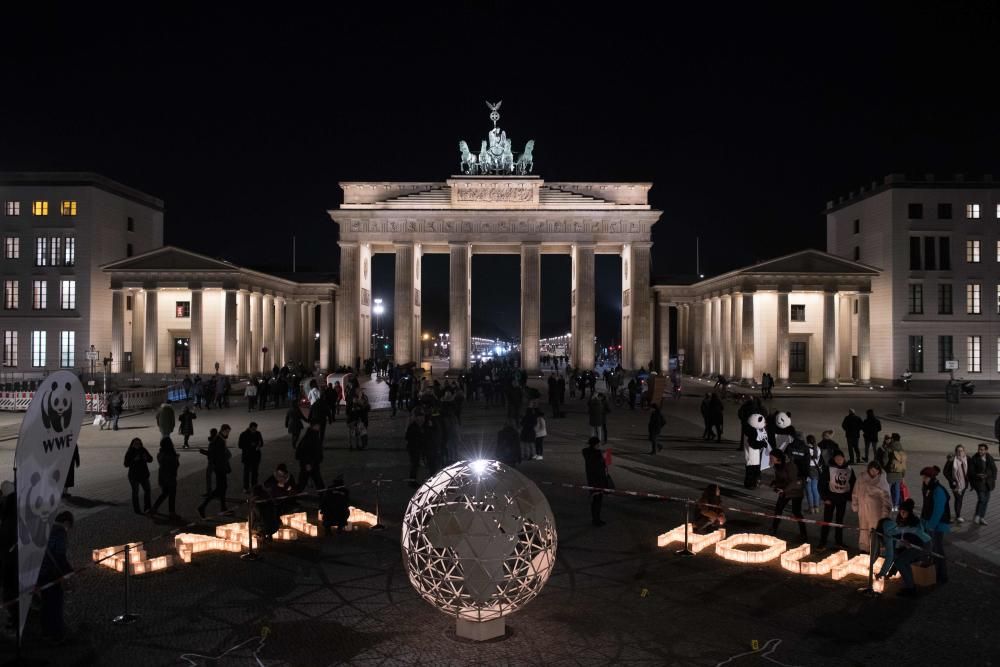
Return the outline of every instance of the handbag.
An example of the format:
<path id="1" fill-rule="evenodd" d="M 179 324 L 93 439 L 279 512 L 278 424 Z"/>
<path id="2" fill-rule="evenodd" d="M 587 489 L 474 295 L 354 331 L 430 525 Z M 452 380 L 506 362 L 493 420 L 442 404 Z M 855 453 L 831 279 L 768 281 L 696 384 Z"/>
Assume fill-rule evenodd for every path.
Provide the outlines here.
<path id="1" fill-rule="evenodd" d="M 900 491 L 902 501 L 908 500 L 912 497 L 905 481 L 900 480 Z"/>

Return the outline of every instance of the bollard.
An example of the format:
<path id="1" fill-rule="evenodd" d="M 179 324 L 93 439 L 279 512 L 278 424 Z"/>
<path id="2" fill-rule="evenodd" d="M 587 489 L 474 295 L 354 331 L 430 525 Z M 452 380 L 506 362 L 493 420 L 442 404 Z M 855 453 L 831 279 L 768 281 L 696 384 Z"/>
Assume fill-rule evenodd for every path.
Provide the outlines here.
<path id="1" fill-rule="evenodd" d="M 693 556 L 694 554 L 689 548 L 688 527 L 690 523 L 690 503 L 685 501 L 685 512 L 684 535 L 684 541 L 683 548 L 675 552 L 676 555 L 685 556 Z"/>
<path id="2" fill-rule="evenodd" d="M 901 416 L 905 416 L 906 414 L 906 404 L 905 400 L 902 400 L 898 402 L 899 410 L 899 415 Z"/>
<path id="3" fill-rule="evenodd" d="M 124 612 L 111 620 L 114 625 L 128 625 L 138 621 L 138 615 L 129 613 L 130 595 L 130 578 L 131 574 L 130 547 L 126 542 L 124 553 L 125 553 L 124 573 L 125 577 L 125 601 Z"/>
<path id="4" fill-rule="evenodd" d="M 241 559 L 249 561 L 256 561 L 261 559 L 260 554 L 254 551 L 253 544 L 254 535 L 253 530 L 253 497 L 251 496 L 247 498 L 248 516 L 248 552 L 241 555 Z"/>
<path id="5" fill-rule="evenodd" d="M 869 532 L 869 558 L 868 579 L 867 586 L 858 589 L 858 592 L 868 597 L 878 597 L 879 593 L 874 590 L 874 564 L 878 557 L 880 551 L 877 530 L 873 527 Z"/>
<path id="6" fill-rule="evenodd" d="M 370 530 L 384 530 L 385 526 L 381 524 L 380 515 L 380 489 L 382 482 L 382 475 L 381 472 L 375 481 L 376 489 L 376 503 L 375 508 L 376 524 L 372 526 Z"/>

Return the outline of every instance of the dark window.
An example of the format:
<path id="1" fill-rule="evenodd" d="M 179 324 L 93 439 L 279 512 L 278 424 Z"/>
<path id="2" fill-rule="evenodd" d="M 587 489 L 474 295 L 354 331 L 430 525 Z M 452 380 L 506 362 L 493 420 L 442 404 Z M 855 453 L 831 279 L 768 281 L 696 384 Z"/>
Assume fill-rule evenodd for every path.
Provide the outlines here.
<path id="1" fill-rule="evenodd" d="M 920 270 L 922 266 L 921 261 L 921 238 L 917 236 L 910 236 L 910 270 Z"/>
<path id="2" fill-rule="evenodd" d="M 936 270 L 936 265 L 935 241 L 934 237 L 924 237 L 924 268 L 927 270 Z"/>
<path id="3" fill-rule="evenodd" d="M 911 372 L 918 373 L 923 373 L 923 336 L 909 336 L 909 361 L 908 368 Z"/>
<path id="4" fill-rule="evenodd" d="M 853 233 L 855 234 L 859 234 L 860 232 L 860 219 L 855 219 L 853 222 Z"/>
<path id="5" fill-rule="evenodd" d="M 938 218 L 946 220 L 948 219 L 952 219 L 952 203 L 939 203 L 937 206 Z"/>
<path id="6" fill-rule="evenodd" d="M 807 343 L 800 341 L 792 341 L 789 346 L 789 371 L 795 373 L 803 373 L 807 372 Z"/>
<path id="7" fill-rule="evenodd" d="M 133 297 L 129 295 L 127 296 L 126 297 L 126 310 L 128 311 L 132 311 L 133 307 Z"/>
<path id="8" fill-rule="evenodd" d="M 911 219 L 923 219 L 923 205 L 919 203 L 910 203 L 908 206 L 908 217 Z"/>
<path id="9" fill-rule="evenodd" d="M 945 361 L 954 360 L 953 343 L 953 338 L 950 334 L 946 336 L 938 336 L 938 372 L 947 372 L 945 365 Z"/>
<path id="10" fill-rule="evenodd" d="M 950 237 L 939 237 L 938 255 L 940 271 L 951 271 L 950 252 Z"/>
<path id="11" fill-rule="evenodd" d="M 854 250 L 854 257 L 853 257 L 855 261 L 860 261 L 861 257 L 860 256 L 860 247 L 855 245 Z"/>
<path id="12" fill-rule="evenodd" d="M 953 314 L 953 286 L 949 283 L 943 283 L 938 285 L 938 314 Z"/>
<path id="13" fill-rule="evenodd" d="M 127 231 L 132 232 L 134 231 L 134 218 L 129 216 L 128 218 L 127 216 Z"/>
<path id="14" fill-rule="evenodd" d="M 923 305 L 922 284 L 909 284 L 909 299 L 908 314 L 923 314 Z"/>
<path id="15" fill-rule="evenodd" d="M 790 306 L 790 317 L 791 321 L 798 322 L 805 322 L 805 304 L 794 304 Z"/>
<path id="16" fill-rule="evenodd" d="M 175 317 L 180 318 L 190 318 L 190 301 L 176 301 L 175 308 Z"/>
<path id="17" fill-rule="evenodd" d="M 133 245 L 129 242 L 126 247 L 126 256 L 128 257 L 132 257 L 133 255 Z"/>

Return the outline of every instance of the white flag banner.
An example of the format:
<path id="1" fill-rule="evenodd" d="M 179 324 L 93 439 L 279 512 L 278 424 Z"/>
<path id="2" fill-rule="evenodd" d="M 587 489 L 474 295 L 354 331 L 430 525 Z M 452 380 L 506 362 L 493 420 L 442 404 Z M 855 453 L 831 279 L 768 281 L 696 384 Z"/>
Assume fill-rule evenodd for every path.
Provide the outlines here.
<path id="1" fill-rule="evenodd" d="M 21 425 L 15 456 L 18 528 L 18 555 L 20 602 L 19 634 L 23 632 L 30 605 L 30 591 L 36 586 L 47 545 L 51 526 L 61 502 L 65 481 L 80 431 L 85 409 L 84 389 L 78 377 L 69 371 L 59 371 L 50 375 L 38 386 Z"/>

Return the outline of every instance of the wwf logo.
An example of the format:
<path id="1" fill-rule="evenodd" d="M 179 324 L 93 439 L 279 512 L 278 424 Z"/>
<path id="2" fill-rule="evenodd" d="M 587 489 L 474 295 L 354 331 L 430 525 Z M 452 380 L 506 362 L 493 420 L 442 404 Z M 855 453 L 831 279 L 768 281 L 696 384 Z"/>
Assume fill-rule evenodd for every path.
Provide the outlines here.
<path id="1" fill-rule="evenodd" d="M 41 413 L 42 422 L 45 427 L 56 432 L 61 432 L 69 427 L 72 415 L 72 385 L 67 381 L 62 389 L 57 382 L 53 382 L 43 397 Z"/>

